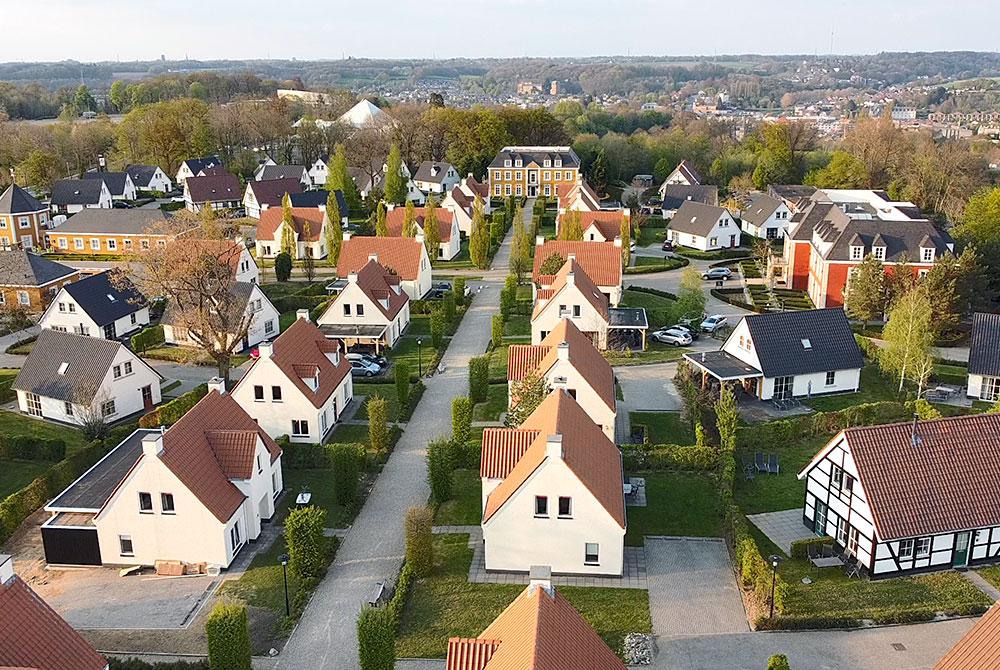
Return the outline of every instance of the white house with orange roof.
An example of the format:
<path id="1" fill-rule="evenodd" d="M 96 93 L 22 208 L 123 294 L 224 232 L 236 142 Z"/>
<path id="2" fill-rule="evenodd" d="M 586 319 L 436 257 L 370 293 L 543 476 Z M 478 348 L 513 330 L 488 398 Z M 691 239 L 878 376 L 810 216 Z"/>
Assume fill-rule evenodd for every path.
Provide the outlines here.
<path id="1" fill-rule="evenodd" d="M 483 435 L 481 469 L 483 504 L 482 527 L 486 570 L 528 572 L 532 566 L 547 565 L 557 574 L 622 575 L 626 522 L 622 463 L 619 449 L 565 390 L 554 390 L 519 428 L 487 428 Z"/>
<path id="2" fill-rule="evenodd" d="M 630 226 L 630 214 L 628 209 L 622 210 L 605 210 L 580 213 L 581 227 L 583 231 L 583 240 L 589 242 L 613 242 L 617 239 L 621 245 L 621 232 L 623 223 Z"/>
<path id="3" fill-rule="evenodd" d="M 625 666 L 614 652 L 552 584 L 549 566 L 540 566 L 530 573 L 529 584 L 499 616 L 476 638 L 449 638 L 446 665 L 448 670 L 625 670 Z"/>
<path id="4" fill-rule="evenodd" d="M 611 440 L 615 439 L 616 400 L 614 371 L 608 362 L 593 344 L 570 319 L 562 319 L 554 329 L 537 345 L 514 344 L 509 347 L 507 375 L 508 381 L 508 408 L 512 409 L 517 404 L 516 384 L 533 372 L 541 377 L 550 391 L 559 389 L 566 390 Z"/>
<path id="5" fill-rule="evenodd" d="M 439 238 L 439 248 L 437 259 L 448 261 L 458 255 L 461 250 L 461 238 L 457 215 L 450 209 L 443 207 L 436 207 L 433 211 L 437 221 Z M 403 237 L 403 232 L 406 208 L 390 206 L 386 219 L 389 236 L 396 237 Z M 425 235 L 426 207 L 415 207 L 414 212 L 416 224 L 416 234 Z"/>
<path id="6" fill-rule="evenodd" d="M 554 194 L 557 199 L 558 206 L 557 227 L 559 218 L 567 212 L 572 211 L 588 212 L 601 210 L 600 199 L 596 192 L 579 175 L 576 182 L 558 185 Z"/>
<path id="7" fill-rule="evenodd" d="M 403 289 L 400 278 L 372 259 L 356 272 L 348 274 L 346 284 L 323 313 L 317 320 L 320 331 L 328 338 L 342 341 L 347 348 L 357 345 L 373 346 L 376 352 L 393 347 L 410 322 L 409 297 Z"/>
<path id="8" fill-rule="evenodd" d="M 432 281 L 430 260 L 421 234 L 415 238 L 397 237 L 355 237 L 346 231 L 337 265 L 337 276 L 344 280 L 352 273 L 356 273 L 372 259 L 400 278 L 401 287 L 411 300 L 419 300 L 430 290 Z"/>
<path id="9" fill-rule="evenodd" d="M 537 237 L 532 276 L 533 286 L 536 290 L 551 288 L 555 274 L 544 274 L 541 269 L 549 258 L 556 256 L 564 262 L 572 257 L 607 298 L 612 307 L 620 303 L 622 295 L 622 244 L 619 237 L 609 242 L 570 241 L 558 240 L 545 240 L 541 237 Z"/>
<path id="10" fill-rule="evenodd" d="M 609 303 L 607 298 L 573 258 L 566 261 L 548 288 L 538 289 L 531 319 L 532 344 L 539 345 L 549 334 L 557 328 L 563 319 L 568 319 L 601 351 L 608 348 Z"/>
<path id="11" fill-rule="evenodd" d="M 298 310 L 296 320 L 276 340 L 258 345 L 259 355 L 231 394 L 244 410 L 273 438 L 288 436 L 291 442 L 323 443 L 353 397 L 351 366 L 344 353 L 344 344 L 327 338 L 319 328 L 310 322 L 308 310 Z"/>
<path id="12" fill-rule="evenodd" d="M 325 227 L 328 219 L 324 210 L 313 207 L 291 207 L 292 233 L 295 241 L 293 261 L 309 257 L 319 259 L 327 256 Z M 256 230 L 256 254 L 258 258 L 274 258 L 281 252 L 283 232 L 287 224 L 283 217 L 283 207 L 274 207 L 261 210 Z"/>

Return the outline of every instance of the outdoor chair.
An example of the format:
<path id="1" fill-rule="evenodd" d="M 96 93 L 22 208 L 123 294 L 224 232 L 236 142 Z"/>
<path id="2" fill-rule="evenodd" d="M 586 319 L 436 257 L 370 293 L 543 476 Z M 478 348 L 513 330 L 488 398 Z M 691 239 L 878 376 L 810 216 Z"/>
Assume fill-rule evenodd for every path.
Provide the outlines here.
<path id="1" fill-rule="evenodd" d="M 763 452 L 755 452 L 755 466 L 758 473 L 768 473 L 767 466 Z"/>
<path id="2" fill-rule="evenodd" d="M 769 454 L 767 468 L 769 473 L 775 475 L 779 474 L 779 459 L 778 454 Z"/>
<path id="3" fill-rule="evenodd" d="M 744 476 L 746 481 L 751 481 L 755 479 L 755 470 L 753 466 L 747 463 L 744 463 L 743 468 Z"/>
<path id="4" fill-rule="evenodd" d="M 823 550 L 822 546 L 814 544 L 807 545 L 807 556 L 810 561 L 823 557 Z"/>
<path id="5" fill-rule="evenodd" d="M 833 544 L 824 544 L 822 547 L 823 557 L 833 557 L 835 554 L 835 549 Z"/>
<path id="6" fill-rule="evenodd" d="M 847 568 L 847 573 L 848 579 L 856 578 L 860 578 L 862 577 L 860 565 L 856 561 L 849 564 Z"/>

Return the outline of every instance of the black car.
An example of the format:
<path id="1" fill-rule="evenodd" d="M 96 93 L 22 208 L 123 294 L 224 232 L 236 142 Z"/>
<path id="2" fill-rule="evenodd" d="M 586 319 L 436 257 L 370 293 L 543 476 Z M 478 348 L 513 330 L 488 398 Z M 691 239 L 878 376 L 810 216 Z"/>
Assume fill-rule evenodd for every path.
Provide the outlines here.
<path id="1" fill-rule="evenodd" d="M 661 246 L 661 251 L 674 251 L 674 243 L 670 240 L 665 240 Z"/>
<path id="2" fill-rule="evenodd" d="M 452 285 L 447 282 L 439 282 L 432 285 L 425 298 L 426 299 L 438 300 L 443 298 L 445 294 L 452 290 Z"/>
<path id="3" fill-rule="evenodd" d="M 128 202 L 124 201 L 113 201 L 112 208 L 117 209 L 131 209 L 135 206 Z"/>

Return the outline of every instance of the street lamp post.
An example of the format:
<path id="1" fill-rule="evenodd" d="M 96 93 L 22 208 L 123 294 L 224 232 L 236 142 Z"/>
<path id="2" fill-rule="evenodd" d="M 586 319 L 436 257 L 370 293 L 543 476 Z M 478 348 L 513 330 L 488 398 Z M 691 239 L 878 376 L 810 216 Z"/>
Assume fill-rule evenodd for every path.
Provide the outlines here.
<path id="1" fill-rule="evenodd" d="M 417 341 L 418 351 L 418 377 L 422 377 L 422 352 L 421 347 L 422 343 L 422 339 L 418 337 Z"/>
<path id="2" fill-rule="evenodd" d="M 280 554 L 278 559 L 282 567 L 284 588 L 285 606 L 286 616 L 290 616 L 290 612 L 287 577 L 287 565 L 290 558 L 288 554 Z"/>
<path id="3" fill-rule="evenodd" d="M 772 578 L 770 602 L 770 614 L 769 618 L 773 619 L 774 615 L 775 599 L 776 571 L 781 558 L 777 555 L 772 555 L 770 558 L 772 569 Z"/>

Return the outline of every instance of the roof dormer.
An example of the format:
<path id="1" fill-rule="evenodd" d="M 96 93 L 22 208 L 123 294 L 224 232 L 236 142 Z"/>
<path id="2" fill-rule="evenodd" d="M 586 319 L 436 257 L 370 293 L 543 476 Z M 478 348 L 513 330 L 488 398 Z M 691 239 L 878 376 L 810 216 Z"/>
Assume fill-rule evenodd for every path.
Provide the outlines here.
<path id="1" fill-rule="evenodd" d="M 861 261 L 864 257 L 864 244 L 860 237 L 855 233 L 849 244 L 849 248 L 850 260 Z"/>
<path id="2" fill-rule="evenodd" d="M 936 255 L 936 247 L 931 239 L 929 235 L 925 235 L 919 245 L 920 261 L 923 263 L 931 263 L 935 261 Z"/>
<path id="3" fill-rule="evenodd" d="M 886 243 L 881 234 L 877 234 L 872 243 L 872 253 L 877 260 L 884 261 L 886 258 Z"/>

